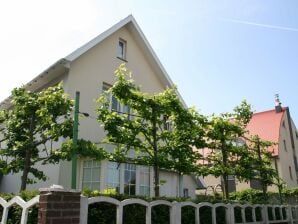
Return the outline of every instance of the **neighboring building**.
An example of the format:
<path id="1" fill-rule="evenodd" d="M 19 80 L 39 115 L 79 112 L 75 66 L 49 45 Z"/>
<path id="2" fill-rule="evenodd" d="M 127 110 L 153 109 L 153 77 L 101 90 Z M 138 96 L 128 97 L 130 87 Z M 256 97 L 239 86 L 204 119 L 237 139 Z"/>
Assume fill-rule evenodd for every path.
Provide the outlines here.
<path id="1" fill-rule="evenodd" d="M 276 94 L 275 105 L 275 109 L 271 110 L 254 113 L 251 120 L 248 125 L 247 128 L 249 135 L 257 135 L 264 140 L 270 141 L 276 144 L 268 148 L 272 153 L 272 167 L 277 169 L 279 176 L 289 188 L 298 186 L 297 171 L 298 173 L 297 161 L 298 139 L 298 131 L 290 115 L 289 107 L 281 107 L 281 104 L 277 95 Z M 236 178 L 231 177 L 229 184 L 230 191 L 235 191 L 243 190 L 248 188 L 261 189 L 260 185 L 257 181 L 243 182 L 239 182 Z M 211 187 L 209 189 L 213 188 L 221 183 L 220 178 L 217 178 L 210 176 L 204 178 L 206 185 Z M 270 190 L 277 191 L 277 186 L 271 186 L 267 189 Z"/>
<path id="2" fill-rule="evenodd" d="M 154 93 L 162 91 L 168 86 L 172 86 L 172 82 L 136 22 L 132 16 L 129 16 L 66 57 L 61 59 L 54 64 L 27 84 L 26 88 L 33 91 L 38 91 L 42 89 L 56 84 L 63 80 L 65 90 L 73 99 L 76 91 L 80 91 L 80 111 L 90 113 L 90 118 L 80 117 L 79 138 L 97 142 L 101 141 L 104 136 L 104 132 L 95 119 L 96 100 L 105 89 L 112 85 L 115 79 L 113 72 L 121 63 L 125 62 L 132 71 L 134 80 L 145 92 Z M 106 161 L 98 161 L 87 159 L 80 159 L 78 163 L 77 187 L 82 188 L 87 187 L 93 189 L 97 189 L 101 191 L 108 188 L 115 188 L 121 193 L 153 196 L 153 173 L 151 168 L 125 163 L 119 165 L 117 163 Z M 56 165 L 49 165 L 41 167 L 49 178 L 46 182 L 42 182 L 32 185 L 28 185 L 28 189 L 36 189 L 42 187 L 48 187 L 52 184 L 58 184 L 70 189 L 71 177 L 71 163 L 64 161 Z M 172 196 L 178 196 L 178 175 L 172 172 L 161 171 L 160 180 L 165 180 L 165 182 L 161 187 L 161 195 Z M 19 190 L 20 184 L 20 174 L 4 176 L 0 184 L 0 191 L 5 192 L 15 192 Z M 198 186 L 195 178 L 188 176 L 184 176 L 184 192 L 190 196 L 195 198 L 195 190 Z M 2 108 L 9 107 L 9 98 L 0 104 Z M 120 108 L 121 111 L 126 108 Z"/>

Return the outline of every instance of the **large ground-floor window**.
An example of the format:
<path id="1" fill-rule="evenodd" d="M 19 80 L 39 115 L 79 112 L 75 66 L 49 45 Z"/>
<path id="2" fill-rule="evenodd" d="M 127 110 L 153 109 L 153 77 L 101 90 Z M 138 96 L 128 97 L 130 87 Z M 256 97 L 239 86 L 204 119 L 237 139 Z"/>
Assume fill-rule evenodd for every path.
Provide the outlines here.
<path id="1" fill-rule="evenodd" d="M 139 178 L 140 176 L 139 185 L 139 193 L 140 195 L 149 196 L 150 194 L 150 168 L 147 166 L 139 166 Z"/>
<path id="2" fill-rule="evenodd" d="M 120 191 L 120 164 L 115 162 L 110 162 L 109 160 L 108 164 L 107 181 L 107 188 L 110 190 L 114 190 L 119 193 Z"/>
<path id="3" fill-rule="evenodd" d="M 125 164 L 124 177 L 124 194 L 131 195 L 135 195 L 136 193 L 136 165 L 134 164 Z"/>
<path id="4" fill-rule="evenodd" d="M 87 188 L 91 190 L 98 190 L 102 192 L 113 190 L 111 191 L 115 192 L 130 195 L 139 195 L 150 196 L 150 167 L 146 166 L 137 165 L 128 163 L 120 163 L 109 161 L 98 161 L 89 159 L 82 161 L 82 189 Z"/>
<path id="5" fill-rule="evenodd" d="M 83 189 L 86 188 L 93 190 L 98 189 L 100 189 L 100 174 L 101 170 L 100 161 L 94 160 L 86 160 L 84 161 L 83 162 L 83 172 L 82 187 Z"/>

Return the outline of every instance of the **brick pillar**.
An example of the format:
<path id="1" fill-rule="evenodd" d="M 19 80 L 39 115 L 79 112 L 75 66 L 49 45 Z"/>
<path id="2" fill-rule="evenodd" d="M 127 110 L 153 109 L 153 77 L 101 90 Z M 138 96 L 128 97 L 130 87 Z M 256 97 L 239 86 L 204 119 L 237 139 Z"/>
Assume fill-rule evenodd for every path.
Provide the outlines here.
<path id="1" fill-rule="evenodd" d="M 38 224 L 80 224 L 80 191 L 68 191 L 63 189 L 51 188 L 41 188 L 40 191 L 40 198 L 38 216 Z"/>

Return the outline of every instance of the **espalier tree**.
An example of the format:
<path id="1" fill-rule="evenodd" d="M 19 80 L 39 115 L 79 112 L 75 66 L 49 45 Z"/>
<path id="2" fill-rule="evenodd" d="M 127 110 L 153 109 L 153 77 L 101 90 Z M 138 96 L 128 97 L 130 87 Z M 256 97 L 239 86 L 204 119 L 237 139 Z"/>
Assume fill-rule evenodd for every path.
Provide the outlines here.
<path id="1" fill-rule="evenodd" d="M 27 91 L 24 87 L 16 88 L 12 91 L 12 96 L 11 107 L 7 110 L 0 111 L 1 135 L 2 135 L 0 155 L 1 172 L 5 174 L 10 172 L 15 173 L 22 172 L 20 191 L 25 190 L 28 183 L 35 183 L 34 178 L 39 180 L 45 180 L 46 177 L 43 171 L 39 170 L 37 164 L 44 164 L 48 163 L 53 151 L 52 147 L 52 143 L 58 141 L 60 137 L 70 137 L 72 133 L 72 122 L 71 115 L 73 102 L 64 92 L 62 84 L 48 88 L 40 92 L 35 92 Z M 28 177 L 30 173 L 35 178 Z"/>
<path id="2" fill-rule="evenodd" d="M 272 166 L 273 157 L 272 152 L 270 148 L 274 143 L 267 141 L 261 139 L 257 134 L 246 139 L 247 145 L 250 152 L 250 161 L 251 167 L 250 172 L 251 179 L 256 180 L 259 182 L 262 188 L 264 200 L 267 198 L 267 187 L 271 185 L 276 185 L 279 189 L 282 185 L 283 181 L 279 178 L 277 170 Z"/>
<path id="3" fill-rule="evenodd" d="M 159 176 L 159 172 L 161 168 L 175 171 L 181 175 L 186 174 L 199 172 L 199 168 L 196 164 L 200 157 L 199 153 L 193 150 L 193 146 L 200 148 L 205 147 L 204 134 L 204 126 L 206 122 L 206 118 L 200 115 L 193 109 L 188 109 L 184 107 L 176 93 L 176 88 L 168 88 L 160 93 L 154 94 L 143 93 L 131 78 L 131 74 L 123 64 L 115 72 L 117 78 L 115 84 L 104 94 L 98 100 L 99 106 L 97 110 L 98 116 L 98 121 L 103 124 L 106 134 L 105 142 L 116 145 L 114 152 L 110 155 L 110 159 L 120 162 L 129 161 L 138 164 L 153 166 L 154 174 L 154 186 L 155 196 L 159 196 L 159 187 L 160 183 Z M 112 97 L 119 102 L 122 106 L 126 108 L 126 112 L 114 110 L 111 110 L 111 99 Z M 129 149 L 134 151 L 134 156 L 129 158 L 128 154 Z"/>
<path id="4" fill-rule="evenodd" d="M 217 116 L 213 115 L 209 122 L 209 127 L 207 131 L 208 141 L 208 148 L 210 149 L 210 153 L 206 157 L 209 166 L 208 173 L 217 177 L 221 177 L 223 184 L 223 191 L 225 199 L 229 199 L 229 189 L 228 182 L 229 176 L 234 176 L 241 180 L 250 180 L 250 152 L 247 148 L 247 145 L 243 143 L 239 143 L 239 140 L 246 134 L 245 128 L 251 118 L 252 114 L 250 105 L 243 101 L 240 106 L 237 106 L 232 113 L 224 113 Z"/>

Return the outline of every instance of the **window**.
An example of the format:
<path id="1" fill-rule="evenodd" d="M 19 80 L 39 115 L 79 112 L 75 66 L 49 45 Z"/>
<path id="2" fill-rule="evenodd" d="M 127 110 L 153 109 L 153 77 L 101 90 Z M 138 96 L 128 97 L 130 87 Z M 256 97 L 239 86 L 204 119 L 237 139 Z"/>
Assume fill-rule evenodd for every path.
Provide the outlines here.
<path id="1" fill-rule="evenodd" d="M 126 105 L 122 105 L 122 112 L 126 117 L 127 115 L 127 119 L 130 119 L 131 117 L 130 108 Z"/>
<path id="2" fill-rule="evenodd" d="M 103 95 L 107 97 L 109 100 L 110 102 L 110 93 L 106 93 L 106 91 L 108 91 L 111 87 L 112 86 L 106 83 L 103 83 L 102 90 Z M 109 103 L 107 103 L 103 106 L 105 106 L 105 108 L 109 108 L 110 107 Z"/>
<path id="3" fill-rule="evenodd" d="M 110 105 L 106 105 L 108 108 L 109 106 L 112 111 L 116 111 L 116 112 L 120 111 L 120 104 L 117 99 L 113 96 L 110 95 L 112 94 L 108 94 L 108 98 L 110 99 Z M 112 86 L 106 83 L 103 83 L 103 89 L 102 87 L 103 94 L 106 90 L 107 92 Z"/>
<path id="4" fill-rule="evenodd" d="M 113 95 L 109 94 L 108 93 L 109 104 L 106 105 L 106 107 L 110 108 L 111 111 L 114 111 L 120 113 L 118 114 L 123 114 L 123 115 L 128 117 L 128 119 L 131 119 L 132 117 L 130 108 L 128 106 L 121 104 L 120 103 Z M 111 88 L 112 86 L 106 83 L 103 83 L 103 85 L 102 89 L 103 93 Z"/>
<path id="5" fill-rule="evenodd" d="M 139 166 L 140 177 L 139 184 L 139 194 L 142 195 L 146 196 L 150 196 L 150 168 L 147 166 Z"/>
<path id="6" fill-rule="evenodd" d="M 236 181 L 235 176 L 231 175 L 228 175 L 227 182 L 228 180 L 228 191 L 231 192 L 235 192 L 236 190 Z M 221 186 L 224 186 L 224 181 L 222 177 L 221 180 Z"/>
<path id="7" fill-rule="evenodd" d="M 285 124 L 285 120 L 284 122 L 283 120 L 282 125 L 285 129 L 286 128 Z"/>
<path id="8" fill-rule="evenodd" d="M 291 180 L 293 180 L 293 178 L 291 166 L 289 166 L 289 172 Z"/>
<path id="9" fill-rule="evenodd" d="M 189 192 L 188 188 L 184 188 L 183 191 L 183 196 L 184 198 L 188 198 L 189 196 Z"/>
<path id="10" fill-rule="evenodd" d="M 113 96 L 112 95 L 111 102 L 111 110 L 116 112 L 120 112 L 120 104 L 117 99 Z"/>
<path id="11" fill-rule="evenodd" d="M 113 162 L 108 162 L 107 182 L 107 188 L 110 189 L 115 189 L 117 193 L 118 192 L 120 191 L 120 168 L 119 163 Z"/>
<path id="12" fill-rule="evenodd" d="M 120 38 L 118 42 L 117 57 L 121 59 L 126 60 L 126 47 L 127 45 L 125 40 L 121 39 Z"/>
<path id="13" fill-rule="evenodd" d="M 135 195 L 136 185 L 136 165 L 132 164 L 125 164 L 124 177 L 124 193 L 128 195 Z"/>
<path id="14" fill-rule="evenodd" d="M 283 140 L 284 150 L 287 151 L 286 140 Z"/>
<path id="15" fill-rule="evenodd" d="M 98 189 L 100 189 L 100 169 L 101 171 L 100 165 L 100 161 L 92 160 L 87 160 L 83 161 L 83 174 L 82 187 L 83 189 L 86 188 L 93 190 Z"/>
<path id="16" fill-rule="evenodd" d="M 170 130 L 170 125 L 169 116 L 167 115 L 165 115 L 163 116 L 164 130 Z"/>

